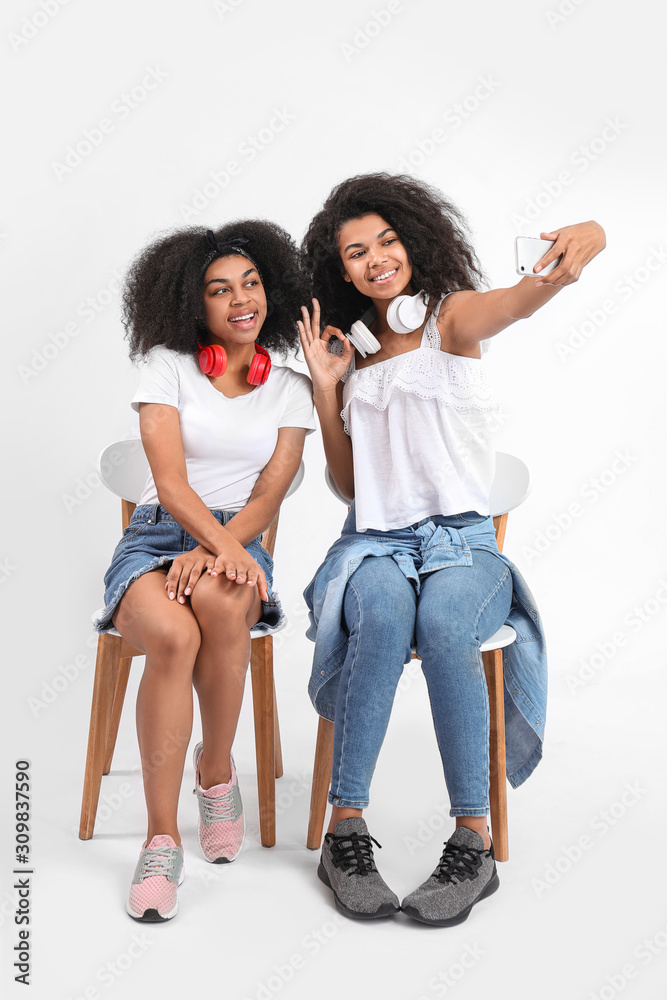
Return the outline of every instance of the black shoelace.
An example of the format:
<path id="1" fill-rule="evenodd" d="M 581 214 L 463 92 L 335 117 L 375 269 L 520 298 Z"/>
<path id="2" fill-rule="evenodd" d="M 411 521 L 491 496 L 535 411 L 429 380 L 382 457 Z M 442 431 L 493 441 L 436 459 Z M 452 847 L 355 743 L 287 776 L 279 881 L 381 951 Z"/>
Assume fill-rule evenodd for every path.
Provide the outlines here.
<path id="1" fill-rule="evenodd" d="M 349 875 L 355 874 L 365 876 L 377 871 L 373 857 L 372 840 L 378 847 L 382 846 L 368 834 L 360 834 L 353 832 L 348 835 L 332 835 L 331 846 L 332 860 L 334 865 Z"/>
<path id="2" fill-rule="evenodd" d="M 442 883 L 469 880 L 476 878 L 483 861 L 481 856 L 482 852 L 474 848 L 451 845 L 447 842 L 433 877 Z"/>

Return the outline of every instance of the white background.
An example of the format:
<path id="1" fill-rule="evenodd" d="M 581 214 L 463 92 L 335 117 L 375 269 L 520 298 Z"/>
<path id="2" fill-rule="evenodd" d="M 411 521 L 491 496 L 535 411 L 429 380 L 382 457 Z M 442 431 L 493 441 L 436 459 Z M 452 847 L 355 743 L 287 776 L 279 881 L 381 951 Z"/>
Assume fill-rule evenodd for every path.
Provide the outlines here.
<path id="1" fill-rule="evenodd" d="M 4 822 L 0 871 L 4 939 L 2 987 L 13 987 L 13 762 L 27 756 L 33 771 L 33 998 L 182 996 L 200 991 L 234 998 L 366 996 L 396 998 L 475 997 L 494 989 L 511 996 L 658 998 L 667 968 L 662 850 L 664 837 L 663 628 L 667 583 L 664 537 L 664 292 L 665 254 L 664 15 L 656 3 L 609 0 L 455 4 L 426 0 L 369 3 L 244 0 L 194 3 L 27 0 L 3 6 L 4 175 L 0 251 L 3 278 L 5 480 L 1 578 L 5 683 L 1 793 Z M 298 239 L 334 183 L 358 172 L 408 169 L 439 187 L 464 211 L 491 288 L 514 283 L 513 238 L 595 218 L 606 228 L 608 248 L 543 310 L 497 337 L 487 358 L 504 415 L 497 446 L 522 456 L 533 473 L 533 494 L 510 519 L 505 550 L 526 576 L 543 615 L 550 648 L 550 696 L 544 760 L 524 787 L 510 793 L 510 862 L 500 866 L 501 889 L 458 928 L 437 931 L 403 919 L 367 925 L 338 918 L 304 843 L 316 718 L 305 692 L 314 647 L 306 638 L 302 591 L 340 530 L 346 510 L 325 488 L 320 432 L 305 442 L 305 484 L 282 508 L 274 577 L 291 625 L 274 643 L 286 775 L 279 782 L 278 846 L 259 847 L 252 714 L 245 703 L 235 750 L 250 829 L 244 852 L 230 868 L 206 865 L 197 850 L 191 765 L 185 767 L 181 816 L 187 875 L 176 920 L 144 931 L 124 913 L 124 901 L 145 829 L 132 708 L 142 662 L 134 663 L 112 774 L 104 779 L 96 835 L 84 844 L 77 835 L 95 650 L 89 614 L 102 603 L 102 578 L 120 531 L 119 503 L 93 477 L 100 448 L 136 430 L 129 404 L 137 380 L 120 327 L 116 276 L 155 232 L 191 222 L 213 226 L 241 217 L 274 218 Z M 424 686 L 415 661 L 404 676 L 367 812 L 382 872 L 401 898 L 431 872 L 452 826 Z M 104 118 L 110 122 L 88 154 L 57 167 Z M 277 110 L 290 119 L 280 132 L 266 133 Z M 260 132 L 266 141 L 251 160 L 246 142 Z M 241 167 L 225 186 L 221 172 L 232 159 Z"/>

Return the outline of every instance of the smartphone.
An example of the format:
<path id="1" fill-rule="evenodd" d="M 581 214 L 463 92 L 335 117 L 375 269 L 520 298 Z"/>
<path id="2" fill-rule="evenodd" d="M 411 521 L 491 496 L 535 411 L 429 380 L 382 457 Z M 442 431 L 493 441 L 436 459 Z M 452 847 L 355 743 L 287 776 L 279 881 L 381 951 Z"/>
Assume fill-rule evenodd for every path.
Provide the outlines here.
<path id="1" fill-rule="evenodd" d="M 538 272 L 534 272 L 534 266 L 546 253 L 554 245 L 554 241 L 545 240 L 537 238 L 523 237 L 515 237 L 515 264 L 516 272 L 522 276 L 531 275 L 541 277 L 549 274 L 559 265 L 562 255 Z"/>

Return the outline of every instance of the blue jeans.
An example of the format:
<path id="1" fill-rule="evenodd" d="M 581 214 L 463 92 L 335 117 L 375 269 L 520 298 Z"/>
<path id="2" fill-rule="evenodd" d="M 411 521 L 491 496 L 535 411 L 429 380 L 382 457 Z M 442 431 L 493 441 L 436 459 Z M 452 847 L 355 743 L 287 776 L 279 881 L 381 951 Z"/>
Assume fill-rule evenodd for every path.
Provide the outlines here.
<path id="1" fill-rule="evenodd" d="M 479 646 L 507 620 L 512 600 L 512 577 L 509 568 L 490 551 L 476 550 L 472 564 L 440 568 L 422 578 L 419 595 L 391 556 L 366 556 L 347 582 L 344 598 L 344 623 L 349 640 L 336 699 L 332 780 L 329 801 L 335 805 L 361 809 L 368 805 L 370 784 L 387 727 L 398 681 L 415 645 L 426 677 L 435 729 L 449 795 L 451 816 L 486 816 L 489 810 L 489 716 L 487 688 Z M 447 527 L 461 527 L 462 522 L 479 523 L 486 518 L 472 511 L 461 515 L 435 516 L 389 532 L 372 531 L 374 538 L 388 536 L 418 551 L 420 542 L 413 529 L 429 521 Z"/>

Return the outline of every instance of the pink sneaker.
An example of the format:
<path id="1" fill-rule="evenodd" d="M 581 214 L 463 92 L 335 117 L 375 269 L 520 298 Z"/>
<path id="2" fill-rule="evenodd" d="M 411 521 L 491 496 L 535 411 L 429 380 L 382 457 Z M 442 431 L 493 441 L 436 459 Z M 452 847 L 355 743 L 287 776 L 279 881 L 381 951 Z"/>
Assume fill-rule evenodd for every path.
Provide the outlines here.
<path id="1" fill-rule="evenodd" d="M 128 914 L 138 920 L 155 922 L 171 919 L 178 911 L 177 888 L 183 881 L 183 847 L 177 847 L 170 835 L 155 835 L 148 846 L 145 841 L 136 867 L 126 907 Z"/>
<path id="2" fill-rule="evenodd" d="M 245 836 L 245 823 L 241 798 L 233 756 L 230 756 L 231 770 L 231 779 L 229 783 L 221 783 L 204 790 L 200 785 L 199 762 L 204 744 L 200 742 L 196 746 L 194 752 L 195 786 L 193 793 L 197 795 L 199 810 L 198 835 L 201 848 L 206 860 L 212 863 L 227 863 L 233 861 L 239 853 Z"/>

